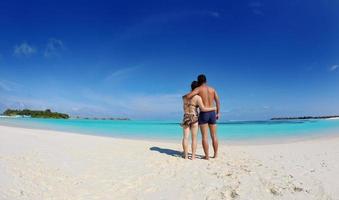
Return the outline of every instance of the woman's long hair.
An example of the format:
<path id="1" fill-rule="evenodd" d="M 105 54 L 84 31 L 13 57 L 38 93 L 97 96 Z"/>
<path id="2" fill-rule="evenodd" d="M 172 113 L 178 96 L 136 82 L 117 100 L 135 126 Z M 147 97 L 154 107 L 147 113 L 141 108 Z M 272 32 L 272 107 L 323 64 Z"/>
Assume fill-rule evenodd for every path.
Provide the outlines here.
<path id="1" fill-rule="evenodd" d="M 191 88 L 192 92 L 195 88 L 199 87 L 199 85 L 197 81 L 193 81 L 191 84 Z"/>

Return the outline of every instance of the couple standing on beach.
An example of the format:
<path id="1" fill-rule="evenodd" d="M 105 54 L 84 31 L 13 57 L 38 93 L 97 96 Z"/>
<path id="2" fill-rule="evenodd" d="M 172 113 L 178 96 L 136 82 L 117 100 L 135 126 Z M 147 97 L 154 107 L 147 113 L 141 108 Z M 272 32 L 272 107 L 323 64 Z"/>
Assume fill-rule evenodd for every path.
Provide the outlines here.
<path id="1" fill-rule="evenodd" d="M 205 75 L 202 74 L 198 76 L 197 81 L 193 81 L 191 85 L 191 92 L 183 96 L 183 103 L 184 115 L 183 122 L 180 124 L 183 128 L 183 138 L 182 142 L 184 158 L 187 159 L 188 157 L 188 143 L 190 132 L 192 135 L 192 155 L 191 159 L 195 159 L 197 144 L 197 136 L 199 127 L 200 127 L 202 136 L 202 144 L 205 155 L 204 159 L 209 160 L 209 152 L 208 133 L 208 129 L 212 139 L 212 145 L 214 150 L 214 154 L 213 158 L 216 158 L 218 154 L 218 142 L 216 128 L 216 121 L 220 116 L 220 102 L 216 90 L 211 87 L 207 86 L 207 80 Z"/>

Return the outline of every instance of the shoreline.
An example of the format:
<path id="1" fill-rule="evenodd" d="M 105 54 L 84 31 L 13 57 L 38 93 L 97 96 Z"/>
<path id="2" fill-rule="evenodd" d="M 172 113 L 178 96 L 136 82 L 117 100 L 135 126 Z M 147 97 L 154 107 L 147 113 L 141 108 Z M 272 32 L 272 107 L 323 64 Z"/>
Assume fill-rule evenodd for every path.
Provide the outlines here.
<path id="1" fill-rule="evenodd" d="M 339 192 L 336 187 L 339 183 L 339 162 L 336 158 L 339 154 L 339 137 L 318 139 L 281 144 L 249 145 L 234 145 L 220 144 L 219 158 L 207 161 L 202 159 L 203 151 L 199 143 L 197 153 L 199 157 L 194 161 L 181 158 L 181 144 L 165 142 L 122 139 L 92 135 L 72 134 L 55 131 L 9 127 L 0 125 L 0 168 L 2 172 L 0 176 L 0 199 L 7 199 L 133 199 L 157 199 L 164 197 L 171 199 L 245 199 L 251 198 L 256 199 L 339 199 Z"/>

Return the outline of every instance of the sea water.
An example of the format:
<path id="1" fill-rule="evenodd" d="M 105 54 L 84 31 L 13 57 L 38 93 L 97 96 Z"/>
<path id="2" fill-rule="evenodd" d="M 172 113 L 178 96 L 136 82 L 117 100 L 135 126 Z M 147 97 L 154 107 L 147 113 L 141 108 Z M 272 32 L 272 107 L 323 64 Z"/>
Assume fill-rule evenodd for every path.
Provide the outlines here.
<path id="1" fill-rule="evenodd" d="M 125 121 L 103 120 L 69 119 L 48 119 L 26 118 L 0 118 L 0 125 L 30 128 L 37 129 L 44 129 L 61 131 L 85 134 L 125 138 L 142 139 L 179 140 L 182 138 L 182 129 L 178 121 L 151 121 L 131 120 Z M 274 121 L 270 120 L 266 121 L 227 121 L 218 123 L 218 136 L 221 141 L 238 141 L 264 139 L 274 139 L 319 136 L 330 134 L 339 134 L 339 120 L 335 119 L 333 120 L 298 120 Z"/>

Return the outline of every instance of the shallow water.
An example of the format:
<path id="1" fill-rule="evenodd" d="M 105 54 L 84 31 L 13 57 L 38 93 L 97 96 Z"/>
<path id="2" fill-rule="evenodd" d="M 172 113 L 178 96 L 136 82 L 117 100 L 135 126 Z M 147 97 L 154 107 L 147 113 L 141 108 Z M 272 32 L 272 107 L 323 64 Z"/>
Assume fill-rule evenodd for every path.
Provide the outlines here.
<path id="1" fill-rule="evenodd" d="M 63 119 L 45 119 L 23 118 L 0 118 L 0 125 L 3 125 L 19 127 L 43 129 L 63 131 L 85 134 L 107 136 L 123 138 L 144 139 L 177 140 L 182 137 L 182 129 L 177 121 L 138 121 L 134 120 L 126 121 L 96 120 L 72 119 L 65 120 Z M 218 124 L 218 136 L 221 141 L 238 141 L 264 139 L 275 139 L 297 137 L 320 136 L 329 133 L 339 133 L 339 120 L 299 120 L 277 121 L 267 121 L 236 121 L 222 122 Z"/>

